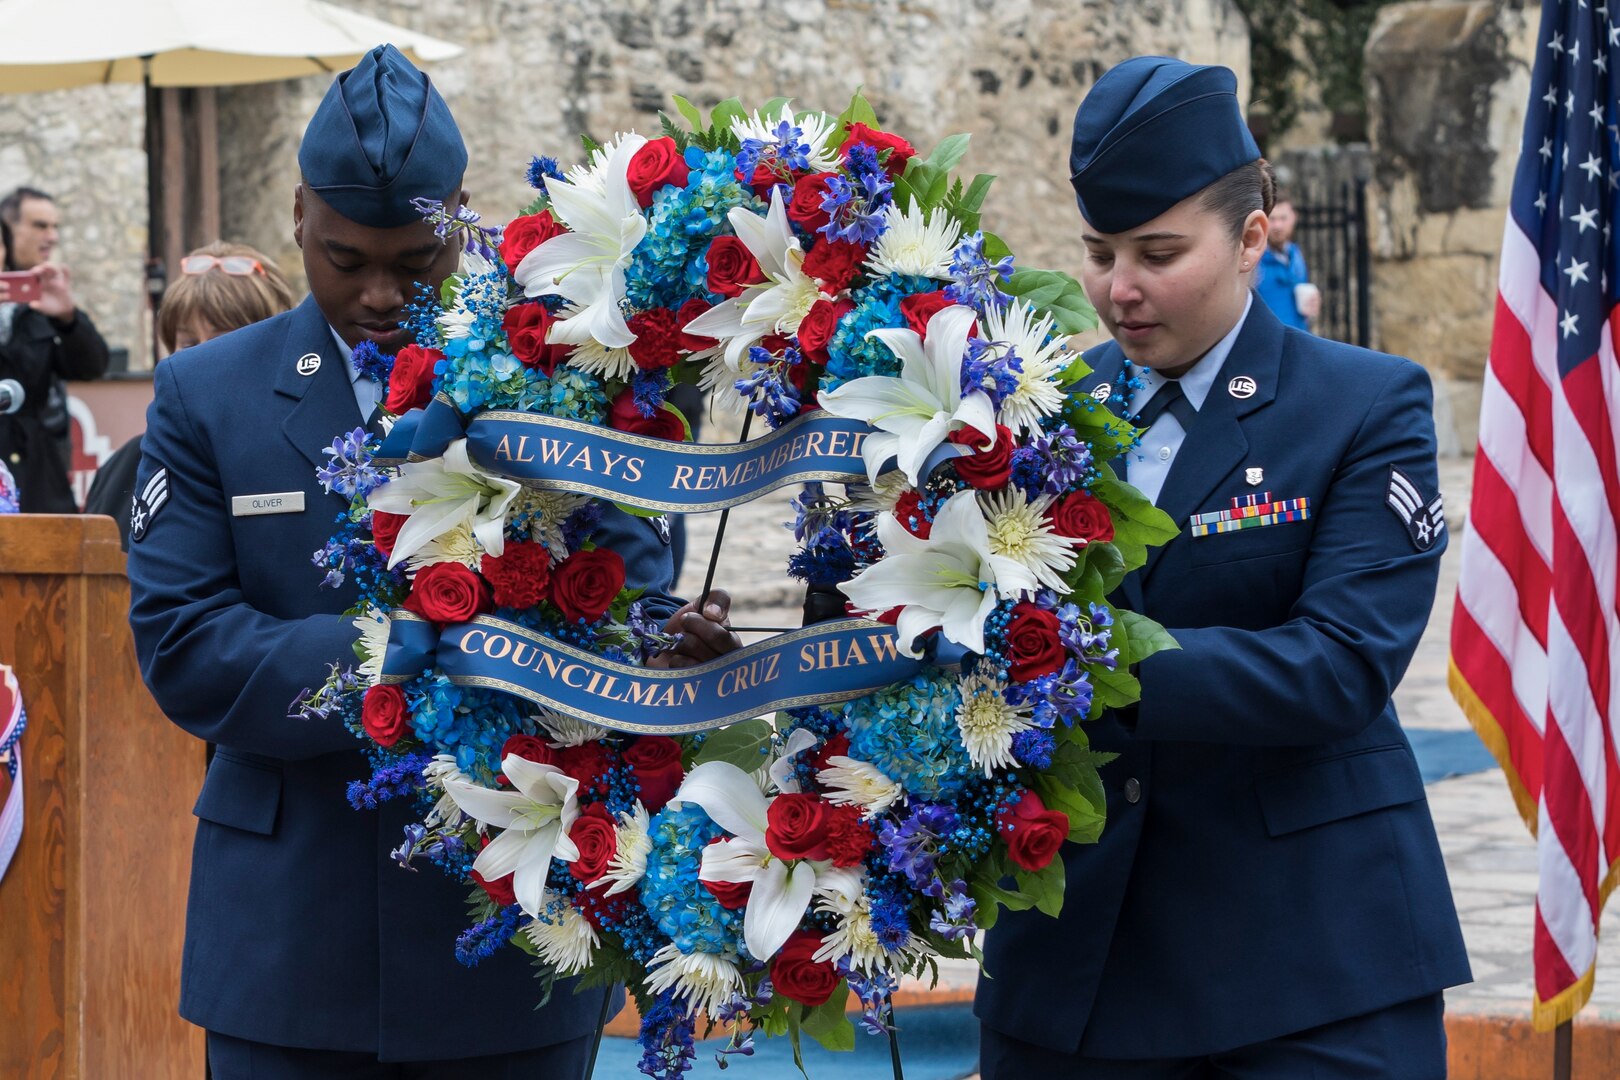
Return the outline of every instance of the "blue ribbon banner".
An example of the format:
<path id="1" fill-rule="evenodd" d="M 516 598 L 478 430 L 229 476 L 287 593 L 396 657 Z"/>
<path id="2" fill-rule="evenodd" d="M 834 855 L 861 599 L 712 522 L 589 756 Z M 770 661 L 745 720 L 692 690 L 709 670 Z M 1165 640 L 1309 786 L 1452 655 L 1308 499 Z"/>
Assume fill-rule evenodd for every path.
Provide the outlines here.
<path id="1" fill-rule="evenodd" d="M 739 505 L 786 486 L 810 482 L 865 483 L 867 473 L 860 449 L 872 430 L 867 424 L 818 411 L 802 416 L 761 438 L 740 444 L 704 445 L 653 438 L 571 420 L 520 412 L 494 410 L 474 415 L 464 426 L 469 458 L 481 468 L 537 488 L 586 494 L 651 511 L 698 513 Z M 440 398 L 420 413 L 413 412 L 397 421 L 376 458 L 380 465 L 434 457 L 463 432 L 462 419 L 448 402 Z"/>
<path id="2" fill-rule="evenodd" d="M 674 734 L 708 730 L 780 710 L 852 700 L 914 676 L 925 666 L 948 667 L 960 663 L 960 650 L 920 661 L 899 654 L 894 627 L 867 619 L 838 619 L 780 635 L 697 666 L 663 671 L 608 660 L 503 619 L 487 616 L 439 629 L 407 612 L 395 612 L 382 674 L 383 683 L 403 683 L 436 665 L 454 684 L 499 689 L 547 708 L 615 731 Z"/>

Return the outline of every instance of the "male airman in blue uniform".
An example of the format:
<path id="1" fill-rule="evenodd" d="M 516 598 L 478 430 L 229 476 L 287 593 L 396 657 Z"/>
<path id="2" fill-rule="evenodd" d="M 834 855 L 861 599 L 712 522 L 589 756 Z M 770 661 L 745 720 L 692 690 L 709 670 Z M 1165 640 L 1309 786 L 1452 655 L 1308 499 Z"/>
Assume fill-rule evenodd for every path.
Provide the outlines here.
<path id="1" fill-rule="evenodd" d="M 391 352 L 404 344 L 403 309 L 419 280 L 437 285 L 456 268 L 459 251 L 440 242 L 410 204 L 414 196 L 461 201 L 466 149 L 449 110 L 428 79 L 386 45 L 337 78 L 304 135 L 293 219 L 313 295 L 295 310 L 178 354 L 158 368 L 131 524 L 132 627 L 147 683 L 170 719 L 217 746 L 200 796 L 184 956 L 181 1013 L 208 1031 L 209 1058 L 216 1080 L 247 1078 L 581 1077 L 603 996 L 560 985 L 546 1009 L 535 1011 L 541 990 L 524 955 L 509 948 L 470 971 L 454 961 L 454 940 L 466 923 L 466 888 L 437 873 L 404 874 L 388 857 L 412 815 L 396 802 L 375 813 L 350 809 L 344 787 L 366 772 L 356 739 L 339 725 L 288 718 L 289 703 L 350 651 L 358 632 L 340 613 L 354 602 L 353 590 L 319 590 L 310 554 L 323 546 L 345 502 L 323 492 L 314 475 L 334 437 L 362 425 L 378 400 L 378 387 L 351 367 L 347 354 L 363 339 Z M 652 523 L 609 510 L 594 540 L 623 554 L 630 581 L 671 612 L 669 547 Z M 708 658 L 736 641 L 720 624 L 728 601 L 717 592 L 706 618 L 683 608 L 673 619 L 685 634 L 673 665 Z"/>
<path id="2" fill-rule="evenodd" d="M 1057 922 L 1033 912 L 1005 916 L 989 934 L 978 998 L 984 1080 L 1238 1077 L 1247 1080 L 1433 1080 L 1446 1072 L 1441 990 L 1469 980 L 1468 963 L 1419 771 L 1390 699 L 1426 626 L 1446 537 L 1437 483 L 1430 380 L 1416 363 L 1287 330 L 1249 290 L 1266 238 L 1270 174 L 1243 122 L 1230 70 L 1140 56 L 1104 74 L 1077 112 L 1071 166 L 1083 222 L 1086 290 L 1114 340 L 1085 354 L 1093 372 L 1077 390 L 1147 430 L 1119 466 L 1182 530 L 1124 582 L 1116 601 L 1164 623 L 1180 645 L 1140 664 L 1141 704 L 1093 724 L 1093 745 L 1121 756 L 1103 769 L 1109 821 L 1098 845 L 1066 847 L 1067 901 Z"/>

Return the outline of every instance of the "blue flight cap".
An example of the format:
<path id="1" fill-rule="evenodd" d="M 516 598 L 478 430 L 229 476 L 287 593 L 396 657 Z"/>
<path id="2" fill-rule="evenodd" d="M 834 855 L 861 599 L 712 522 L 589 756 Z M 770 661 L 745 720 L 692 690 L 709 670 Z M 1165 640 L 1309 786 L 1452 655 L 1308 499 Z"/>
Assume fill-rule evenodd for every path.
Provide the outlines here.
<path id="1" fill-rule="evenodd" d="M 462 136 L 448 107 L 429 79 L 392 45 L 380 45 L 335 79 L 305 130 L 298 157 L 305 184 L 343 217 L 367 227 L 391 228 L 422 220 L 410 200 L 419 197 L 446 200 L 457 198 L 468 159 Z"/>
<path id="2" fill-rule="evenodd" d="M 1105 233 L 1121 233 L 1139 227 L 1238 167 L 1258 160 L 1261 154 L 1242 116 L 1236 93 L 1237 77 L 1226 66 L 1195 65 L 1167 57 L 1144 56 L 1128 59 L 1102 75 L 1087 94 L 1076 114 L 1070 158 L 1071 180 L 1081 213 L 1093 227 Z"/>

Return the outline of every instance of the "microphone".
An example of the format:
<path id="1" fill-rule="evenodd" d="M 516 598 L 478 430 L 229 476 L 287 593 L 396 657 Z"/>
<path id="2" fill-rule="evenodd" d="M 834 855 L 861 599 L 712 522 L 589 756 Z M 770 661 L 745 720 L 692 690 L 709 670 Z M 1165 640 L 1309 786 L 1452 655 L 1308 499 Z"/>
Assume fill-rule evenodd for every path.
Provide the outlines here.
<path id="1" fill-rule="evenodd" d="M 25 393 L 21 384 L 13 379 L 0 379 L 0 416 L 13 414 L 19 411 L 25 401 Z"/>

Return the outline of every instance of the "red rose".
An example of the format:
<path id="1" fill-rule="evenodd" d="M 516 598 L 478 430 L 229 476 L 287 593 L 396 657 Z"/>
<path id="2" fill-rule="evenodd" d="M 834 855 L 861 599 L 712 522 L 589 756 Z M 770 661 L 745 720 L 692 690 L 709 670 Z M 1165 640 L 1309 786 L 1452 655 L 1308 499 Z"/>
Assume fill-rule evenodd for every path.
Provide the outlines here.
<path id="1" fill-rule="evenodd" d="M 617 843 L 613 818 L 601 803 L 593 803 L 583 809 L 568 833 L 579 852 L 579 857 L 568 864 L 570 871 L 576 879 L 586 884 L 593 883 L 605 873 L 616 851 Z"/>
<path id="2" fill-rule="evenodd" d="M 516 734 L 509 737 L 503 744 L 500 757 L 503 762 L 508 757 L 515 756 L 536 764 L 557 765 L 557 752 L 547 742 L 535 736 L 523 734 Z"/>
<path id="3" fill-rule="evenodd" d="M 921 494 L 914 490 L 908 490 L 900 496 L 896 503 L 894 513 L 900 525 L 913 535 L 921 539 L 927 539 L 931 537 L 932 521 L 921 511 Z"/>
<path id="4" fill-rule="evenodd" d="M 509 874 L 497 879 L 489 880 L 474 869 L 471 875 L 475 883 L 482 887 L 491 900 L 503 907 L 509 906 L 516 903 L 516 899 L 513 882 L 514 874 Z"/>
<path id="5" fill-rule="evenodd" d="M 680 417 L 668 407 L 660 407 L 651 418 L 643 416 L 635 402 L 633 389 L 627 386 L 612 401 L 607 418 L 607 425 L 614 429 L 672 441 L 685 441 L 686 429 Z"/>
<path id="6" fill-rule="evenodd" d="M 686 186 L 691 172 L 673 138 L 663 137 L 647 141 L 633 156 L 628 166 L 626 180 L 643 208 L 650 207 L 656 192 L 665 185 Z"/>
<path id="7" fill-rule="evenodd" d="M 829 806 L 827 813 L 827 856 L 835 867 L 847 868 L 859 865 L 874 845 L 875 839 L 870 826 L 863 821 L 860 808 L 852 805 Z"/>
<path id="8" fill-rule="evenodd" d="M 1009 856 L 1016 865 L 1031 872 L 1039 871 L 1049 864 L 1067 838 L 1070 827 L 1068 816 L 1064 812 L 1047 810 L 1039 796 L 1033 790 L 1026 790 L 1015 805 L 997 810 L 997 829 L 1007 840 Z"/>
<path id="9" fill-rule="evenodd" d="M 678 361 L 683 347 L 677 314 L 666 308 L 654 308 L 631 317 L 627 322 L 628 328 L 636 335 L 636 339 L 627 349 L 640 370 L 647 371 L 669 368 Z"/>
<path id="10" fill-rule="evenodd" d="M 574 553 L 555 567 L 552 578 L 552 600 L 569 622 L 585 621 L 593 623 L 602 617 L 624 586 L 626 578 L 624 560 L 618 553 L 607 549 L 595 548 Z"/>
<path id="11" fill-rule="evenodd" d="M 556 318 L 540 303 L 523 303 L 508 309 L 503 318 L 503 327 L 511 354 L 526 366 L 540 370 L 549 377 L 559 363 L 565 362 L 573 348 L 568 345 L 547 344 L 547 335 Z"/>
<path id="12" fill-rule="evenodd" d="M 798 329 L 798 337 L 800 348 L 805 358 L 823 365 L 829 361 L 827 347 L 836 332 L 839 320 L 856 306 L 848 299 L 833 301 L 820 299 L 815 302 L 802 320 Z"/>
<path id="13" fill-rule="evenodd" d="M 550 579 L 550 553 L 542 544 L 531 542 L 515 542 L 507 540 L 503 555 L 498 557 L 485 554 L 480 561 L 480 570 L 491 586 L 495 606 L 524 609 L 532 608 L 546 597 Z"/>
<path id="14" fill-rule="evenodd" d="M 385 555 L 391 556 L 399 532 L 408 517 L 380 511 L 373 511 L 371 522 L 372 531 L 377 549 Z"/>
<path id="15" fill-rule="evenodd" d="M 824 292 L 835 295 L 848 287 L 859 276 L 867 255 L 867 246 L 856 243 L 827 241 L 823 240 L 811 247 L 804 260 L 803 269 L 805 274 L 819 281 Z"/>
<path id="16" fill-rule="evenodd" d="M 426 406 L 431 399 L 435 365 L 444 355 L 437 350 L 423 348 L 413 344 L 405 347 L 396 355 L 388 380 L 388 390 L 384 405 L 387 411 L 400 416 L 411 409 Z"/>
<path id="17" fill-rule="evenodd" d="M 1056 614 L 1022 601 L 1013 608 L 1006 632 L 1009 673 L 1013 681 L 1023 683 L 1060 670 L 1068 656 L 1059 635 L 1060 624 Z"/>
<path id="18" fill-rule="evenodd" d="M 817 751 L 812 759 L 814 766 L 817 771 L 828 767 L 831 757 L 849 756 L 850 741 L 847 734 L 841 732 L 829 738 Z"/>
<path id="19" fill-rule="evenodd" d="M 579 782 L 579 796 L 583 797 L 593 792 L 603 795 L 607 794 L 609 787 L 609 773 L 619 765 L 618 755 L 610 748 L 598 741 L 589 741 L 577 745 L 565 747 L 556 752 L 556 765 L 563 772 Z"/>
<path id="20" fill-rule="evenodd" d="M 775 990 L 804 1005 L 813 1007 L 824 1003 L 830 998 L 840 979 L 831 961 L 814 961 L 814 954 L 822 947 L 821 934 L 796 929 L 770 963 L 771 980 Z"/>
<path id="21" fill-rule="evenodd" d="M 1084 492 L 1071 492 L 1059 500 L 1051 509 L 1049 513 L 1053 531 L 1062 536 L 1081 539 L 1091 542 L 1110 542 L 1114 536 L 1114 528 L 1106 506 L 1103 502 Z"/>
<path id="22" fill-rule="evenodd" d="M 526 255 L 545 241 L 568 231 L 554 219 L 548 209 L 536 214 L 518 217 L 508 224 L 503 233 L 500 254 L 509 270 L 514 270 Z"/>
<path id="23" fill-rule="evenodd" d="M 380 746 L 392 747 L 404 733 L 409 721 L 410 714 L 403 691 L 396 685 L 376 685 L 369 688 L 364 695 L 362 707 L 362 723 L 367 734 Z"/>
<path id="24" fill-rule="evenodd" d="M 684 302 L 676 315 L 676 321 L 680 328 L 680 340 L 682 348 L 691 352 L 696 352 L 711 348 L 718 344 L 716 339 L 690 333 L 686 328 L 690 322 L 711 309 L 711 305 L 705 300 L 694 298 Z"/>
<path id="25" fill-rule="evenodd" d="M 772 168 L 764 164 L 758 164 L 751 177 L 745 177 L 740 168 L 734 171 L 735 178 L 741 183 L 747 184 L 759 198 L 769 201 L 772 188 L 779 182 L 780 178 Z"/>
<path id="26" fill-rule="evenodd" d="M 835 172 L 821 172 L 804 175 L 795 182 L 787 212 L 788 218 L 808 233 L 814 233 L 830 221 L 830 216 L 822 207 L 823 197 L 828 191 L 828 180 L 840 176 Z"/>
<path id="27" fill-rule="evenodd" d="M 678 741 L 668 736 L 640 736 L 624 750 L 623 759 L 629 765 L 640 788 L 640 799 L 651 814 L 662 809 L 674 795 L 685 775 L 681 762 L 681 747 Z"/>
<path id="28" fill-rule="evenodd" d="M 488 584 L 469 568 L 459 562 L 444 562 L 426 566 L 417 572 L 403 606 L 423 618 L 441 624 L 466 622 L 487 609 L 490 600 Z"/>
<path id="29" fill-rule="evenodd" d="M 885 162 L 885 170 L 892 179 L 903 174 L 906 163 L 916 152 L 913 146 L 904 139 L 894 134 L 874 129 L 858 122 L 851 124 L 840 149 L 846 158 L 851 147 L 858 144 L 870 146 L 880 152 L 887 150 L 891 152 Z"/>
<path id="30" fill-rule="evenodd" d="M 728 235 L 715 238 L 709 246 L 706 257 L 708 267 L 707 286 L 711 292 L 730 298 L 740 295 L 746 285 L 763 282 L 765 277 L 753 255 L 739 238 Z"/>
<path id="31" fill-rule="evenodd" d="M 827 859 L 826 842 L 826 813 L 828 806 L 818 795 L 795 793 L 778 795 L 771 803 L 767 815 L 766 843 L 770 853 L 781 859 Z"/>
<path id="32" fill-rule="evenodd" d="M 901 300 L 900 309 L 908 327 L 925 340 L 928 322 L 936 312 L 954 305 L 942 290 L 910 295 Z"/>
<path id="33" fill-rule="evenodd" d="M 745 906 L 751 894 L 752 882 L 717 882 L 700 879 L 700 884 L 711 893 L 722 907 L 731 910 L 737 910 Z"/>
<path id="34" fill-rule="evenodd" d="M 971 447 L 973 454 L 951 459 L 958 476 L 965 482 L 980 490 L 998 490 L 1006 486 L 1010 478 L 1013 443 L 1012 432 L 1006 427 L 997 423 L 994 445 L 984 447 L 985 436 L 974 428 L 965 427 L 948 435 L 947 439 L 950 443 Z"/>

